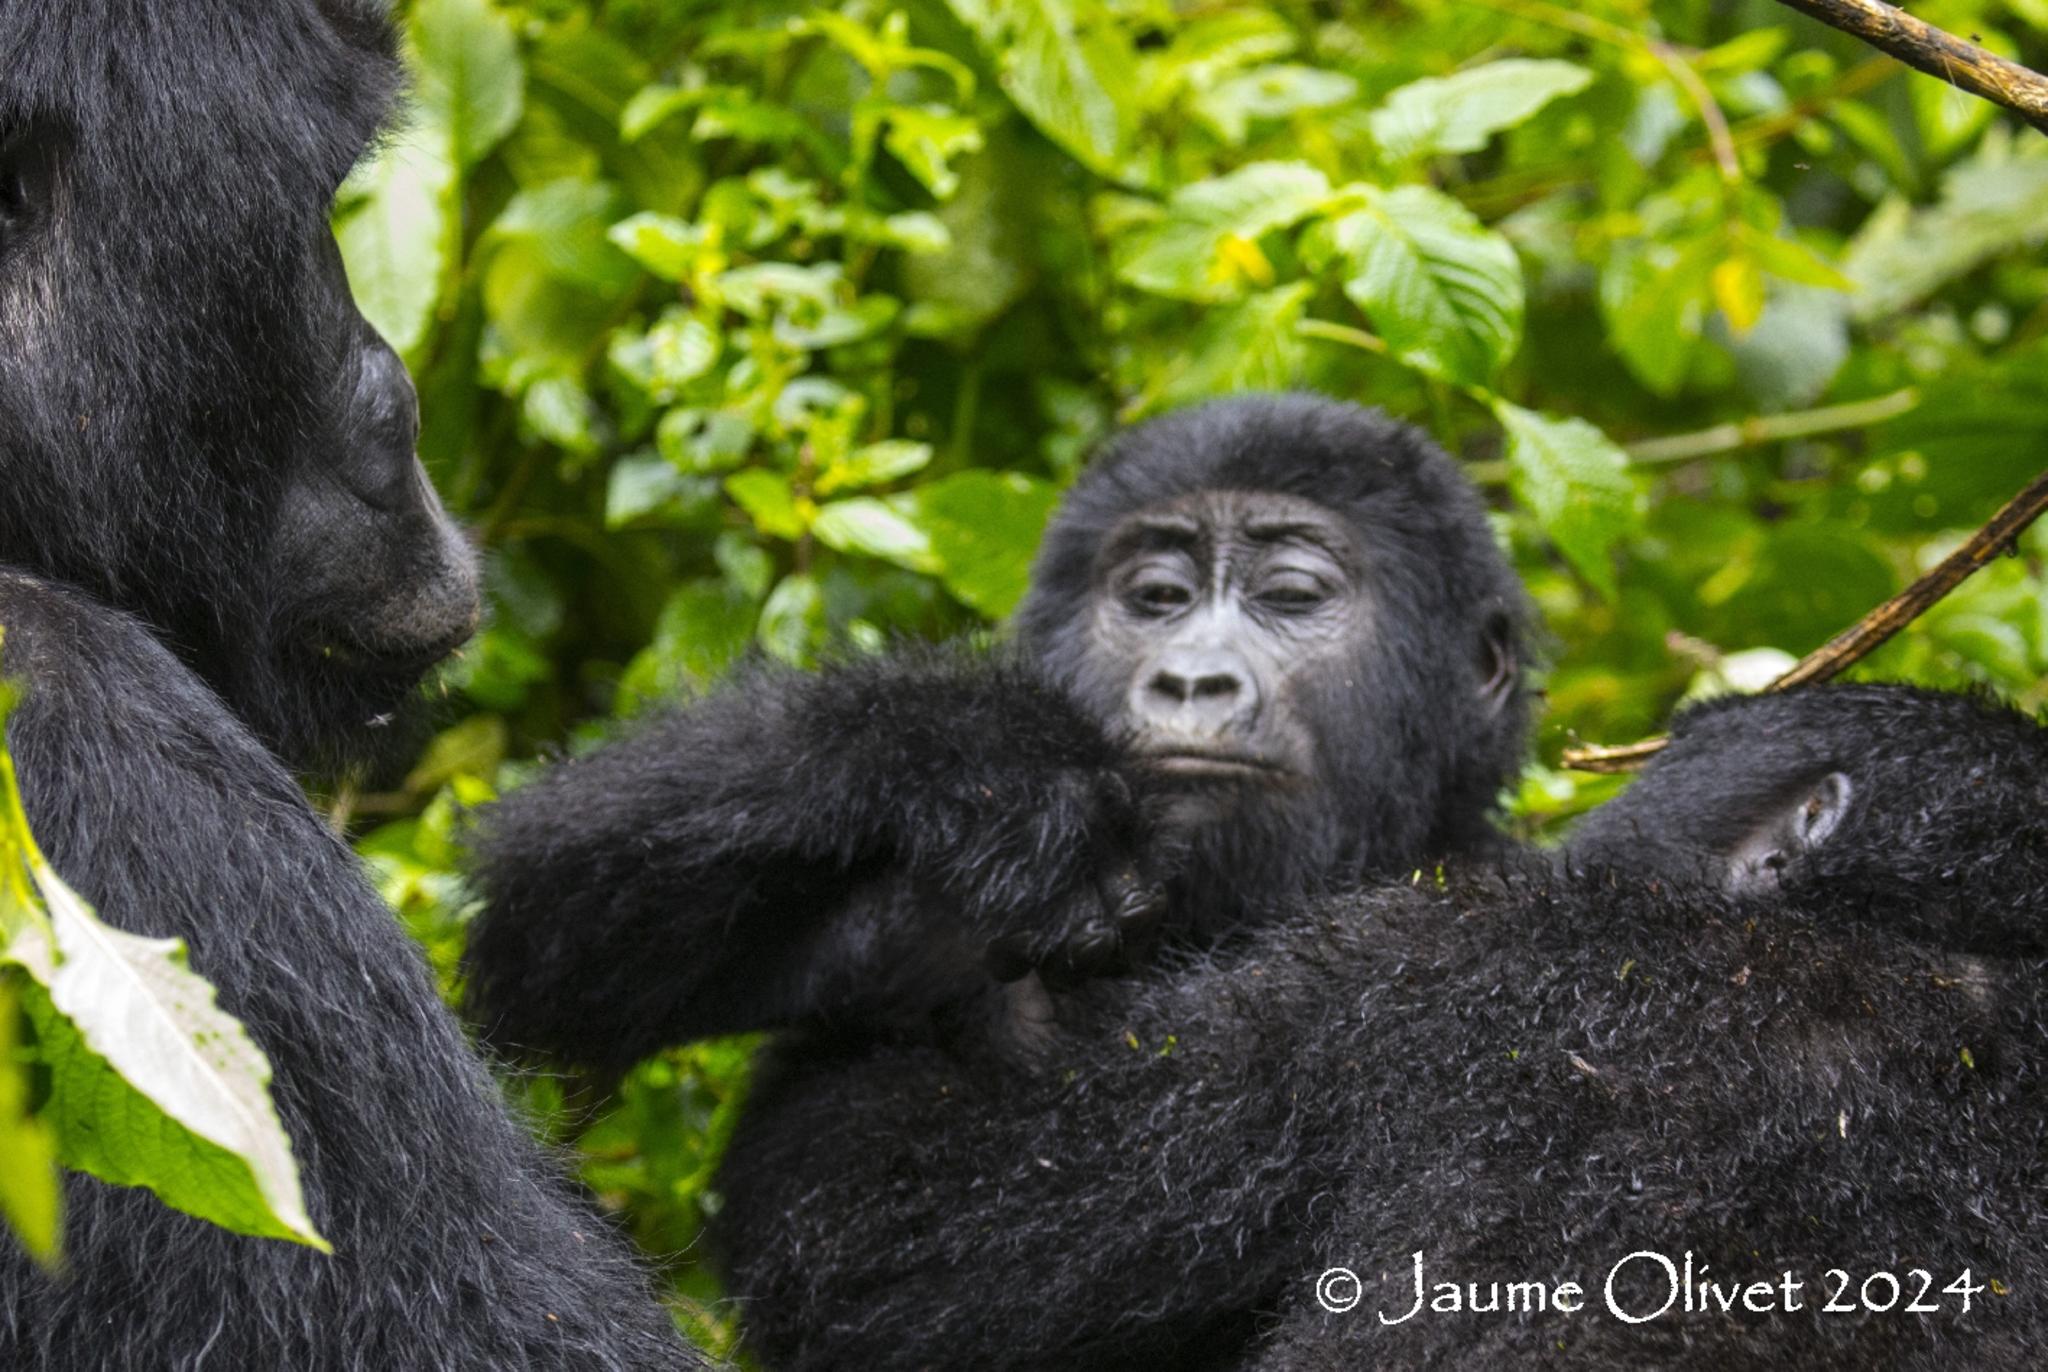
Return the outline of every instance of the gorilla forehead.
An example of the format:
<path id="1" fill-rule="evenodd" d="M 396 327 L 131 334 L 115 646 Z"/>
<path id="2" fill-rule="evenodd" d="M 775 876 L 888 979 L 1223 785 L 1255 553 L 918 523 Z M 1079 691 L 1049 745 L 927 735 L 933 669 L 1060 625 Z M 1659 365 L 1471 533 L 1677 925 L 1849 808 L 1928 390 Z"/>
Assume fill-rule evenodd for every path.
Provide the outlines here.
<path id="1" fill-rule="evenodd" d="M 1018 612 L 1018 629 L 1028 642 L 1049 643 L 1074 616 L 1104 541 L 1127 515 L 1208 491 L 1272 492 L 1299 497 L 1333 510 L 1364 535 L 1359 548 L 1377 592 L 1414 618 L 1448 615 L 1470 623 L 1491 606 L 1520 624 L 1522 600 L 1511 570 L 1493 545 L 1483 509 L 1454 462 L 1417 430 L 1375 411 L 1309 394 L 1227 398 L 1158 418 L 1118 436 L 1076 482 L 1045 533 L 1028 596 Z"/>
<path id="2" fill-rule="evenodd" d="M 402 84 L 393 35 L 382 0 L 175 0 L 9 0 L 0 7 L 0 136 L 35 120 L 73 141 L 69 180 L 82 191 L 93 185 L 174 185 L 193 211 L 276 225 L 280 217 L 304 216 L 326 199 L 388 116 Z"/>

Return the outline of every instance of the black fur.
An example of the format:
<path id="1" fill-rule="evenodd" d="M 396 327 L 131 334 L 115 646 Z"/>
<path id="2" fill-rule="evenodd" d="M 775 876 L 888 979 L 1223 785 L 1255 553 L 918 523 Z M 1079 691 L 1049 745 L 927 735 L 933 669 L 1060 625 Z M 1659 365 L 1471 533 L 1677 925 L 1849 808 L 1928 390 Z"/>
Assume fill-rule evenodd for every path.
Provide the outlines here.
<path id="1" fill-rule="evenodd" d="M 1648 775 L 1590 822 L 1567 867 L 1517 860 L 1499 875 L 1392 886 L 1321 903 L 1152 977 L 1097 982 L 1052 1001 L 1053 1025 L 1028 1053 L 1008 1036 L 782 1055 L 758 1080 L 722 1173 L 721 1243 L 755 1348 L 770 1367 L 986 1367 L 2034 1367 L 2048 1333 L 2048 1008 L 2042 992 L 2048 892 L 2048 737 L 2037 724 L 1972 700 L 1899 688 L 1847 687 L 1706 706 L 1685 717 Z M 1606 1269 L 1642 1247 L 1712 1265 L 1707 1279 L 1771 1280 L 1788 1267 L 1805 1282 L 1806 1310 L 1772 1315 L 1687 1314 L 1629 1327 L 1600 1308 Z M 1728 890 L 1725 848 L 1834 771 L 1854 786 L 1838 827 L 1762 885 Z M 1430 1314 L 1385 1327 L 1412 1302 L 1410 1255 L 1420 1249 L 1434 1281 L 1580 1280 L 1592 1299 L 1580 1315 Z M 1933 1272 L 1940 1315 L 1816 1315 L 1831 1269 Z M 1340 1264 L 1365 1279 L 1364 1303 L 1335 1316 L 1315 1304 L 1314 1278 Z M 1938 1289 L 1967 1269 L 1984 1285 L 1967 1317 Z"/>
<path id="2" fill-rule="evenodd" d="M 361 1 L 7 0 L 0 8 L 0 667 L 23 693 L 7 728 L 33 829 L 57 870 L 118 927 L 186 939 L 192 962 L 267 1053 L 313 1219 L 335 1253 L 237 1236 L 169 1210 L 147 1192 L 66 1176 L 66 1270 L 52 1276 L 0 1235 L 0 1365 L 9 1368 L 577 1369 L 696 1366 L 620 1242 L 576 1200 L 512 1116 L 436 994 L 421 958 L 285 767 L 354 757 L 476 615 L 472 559 L 428 492 L 412 456 L 412 396 L 402 370 L 353 309 L 325 221 L 329 196 L 384 114 L 397 78 L 381 10 Z"/>
<path id="3" fill-rule="evenodd" d="M 1074 487 L 1048 534 L 1014 645 L 994 659 L 956 652 L 903 652 L 814 674 L 758 667 L 500 802 L 480 825 L 478 874 L 487 902 L 468 953 L 473 1001 L 498 1042 L 610 1067 L 666 1044 L 714 1033 L 808 1024 L 849 1036 L 949 1027 L 986 1010 L 984 956 L 1056 979 L 1123 965 L 1160 919 L 1183 934 L 1209 936 L 1314 889 L 1494 845 L 1485 814 L 1518 758 L 1528 705 L 1515 673 L 1527 620 L 1519 592 L 1457 467 L 1412 430 L 1362 409 L 1305 396 L 1219 401 L 1123 435 Z M 1274 514 L 1335 525 L 1301 548 L 1293 582 L 1323 589 L 1214 621 L 1138 607 L 1116 633 L 1104 621 L 1124 613 L 1109 571 L 1116 531 L 1143 514 L 1176 511 L 1191 528 L 1188 566 L 1222 567 L 1217 547 Z M 1167 736 L 1134 705 L 1174 624 L 1198 624 L 1200 647 L 1265 696 L 1200 737 L 1288 761 L 1282 780 L 1174 784 L 1143 745 Z M 1256 581 L 1260 555 L 1253 536 L 1239 553 Z M 1255 600 L 1238 585 L 1201 602 Z"/>

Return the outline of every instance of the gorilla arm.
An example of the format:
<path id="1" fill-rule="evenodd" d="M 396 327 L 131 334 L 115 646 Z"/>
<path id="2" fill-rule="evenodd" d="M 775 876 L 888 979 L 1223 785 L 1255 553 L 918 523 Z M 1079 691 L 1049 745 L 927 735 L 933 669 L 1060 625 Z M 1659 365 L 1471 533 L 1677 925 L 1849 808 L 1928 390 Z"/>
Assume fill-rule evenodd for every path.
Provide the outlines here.
<path id="1" fill-rule="evenodd" d="M 496 1041 L 598 1066 L 623 1065 L 661 1046 L 701 1036 L 829 1019 L 863 1021 L 922 1012 L 990 985 L 984 959 L 999 940 L 1007 975 L 1065 959 L 1093 971 L 1157 912 L 1134 861 L 1142 827 L 1118 747 L 1066 697 L 1020 666 L 961 653 L 916 652 L 855 662 L 819 674 L 752 666 L 704 697 L 511 795 L 481 820 L 474 867 L 487 904 L 470 941 L 471 1001 Z"/>

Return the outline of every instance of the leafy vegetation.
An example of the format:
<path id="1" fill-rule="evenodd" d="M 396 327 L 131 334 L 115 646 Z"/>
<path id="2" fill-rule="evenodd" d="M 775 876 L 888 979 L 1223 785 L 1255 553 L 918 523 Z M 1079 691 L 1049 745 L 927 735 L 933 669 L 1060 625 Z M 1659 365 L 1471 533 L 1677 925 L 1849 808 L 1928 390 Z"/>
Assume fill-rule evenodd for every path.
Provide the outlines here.
<path id="1" fill-rule="evenodd" d="M 332 798 L 404 918 L 450 974 L 467 912 L 454 873 L 458 812 L 516 782 L 539 753 L 585 746 L 655 699 L 703 685 L 751 650 L 802 663 L 907 636 L 981 632 L 1016 604 L 1044 518 L 1092 444 L 1114 425 L 1230 390 L 1300 386 L 1380 405 L 1429 427 L 1482 485 L 1553 636 L 1545 727 L 1511 815 L 1531 835 L 1612 789 L 1551 765 L 1567 740 L 1640 737 L 1686 692 L 1760 683 L 1928 566 L 2040 468 L 2048 434 L 2048 144 L 1979 102 L 1762 0 L 1414 0 L 1348 7 L 1295 0 L 853 0 L 821 5 L 636 0 L 412 0 L 403 7 L 415 114 L 342 190 L 335 225 L 360 301 L 419 381 L 431 474 L 489 552 L 492 622 L 442 681 L 442 728 L 398 786 Z M 536 1083 L 529 1093 L 652 1253 L 685 1255 L 713 1198 L 706 1184 L 744 1085 L 745 1042 L 675 1050 L 611 1089 Z M 2039 532 L 1863 666 L 1865 674 L 1991 685 L 2030 707 L 2048 702 Z M 2048 53 L 2048 3 L 1932 0 L 1915 13 L 2024 61 Z M 729 1338 L 708 1280 L 686 1255 L 670 1262 L 680 1300 L 708 1344 Z M 0 1056 L 0 1150 L 22 1096 Z"/>
<path id="2" fill-rule="evenodd" d="M 307 1215 L 290 1144 L 268 1094 L 269 1065 L 239 1022 L 215 1006 L 213 988 L 187 968 L 181 941 L 137 936 L 104 924 L 48 865 L 28 829 L 10 757 L 0 748 L 0 1216 L 35 1256 L 54 1265 L 63 1251 L 58 1163 L 121 1184 L 149 1186 L 166 1204 L 241 1232 L 328 1248 Z M 0 686 L 0 723 L 13 702 Z"/>

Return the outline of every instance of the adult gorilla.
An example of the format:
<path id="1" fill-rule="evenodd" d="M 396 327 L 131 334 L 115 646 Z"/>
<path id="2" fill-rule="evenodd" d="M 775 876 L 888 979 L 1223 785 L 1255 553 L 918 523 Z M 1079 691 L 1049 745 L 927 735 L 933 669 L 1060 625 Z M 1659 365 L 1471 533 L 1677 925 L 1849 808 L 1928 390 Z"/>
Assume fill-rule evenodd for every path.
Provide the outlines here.
<path id="1" fill-rule="evenodd" d="M 1685 715 L 1646 776 L 1582 827 L 1565 868 L 1520 859 L 1503 875 L 1389 886 L 1306 907 L 1212 953 L 1060 995 L 1033 1053 L 982 1035 L 793 1060 L 756 1084 L 723 1174 L 722 1246 L 757 1355 L 770 1367 L 1200 1368 L 1567 1367 L 2035 1368 L 2048 1332 L 2048 731 L 1968 697 L 1862 685 L 1710 704 Z M 1641 1249 L 1711 1285 L 1639 1324 L 1606 1307 L 1606 1274 Z M 1621 1311 L 1641 1317 L 1673 1294 L 1662 1267 L 1646 1257 L 1622 1267 L 1614 1286 Z M 1776 1294 L 1787 1270 L 1799 1283 L 1796 1309 Z"/>
<path id="2" fill-rule="evenodd" d="M 325 219 L 329 198 L 384 116 L 398 77 L 382 9 L 363 0 L 196 0 L 170 7 L 120 0 L 11 0 L 0 16 L 0 667 L 25 693 L 8 727 L 31 823 L 57 869 L 114 924 L 150 935 L 176 935 L 272 1061 L 274 1095 L 300 1164 L 310 1212 L 335 1254 L 237 1236 L 167 1209 L 146 1192 L 67 1177 L 67 1270 L 49 1275 L 0 1237 L 0 1365 L 11 1367 L 457 1368 L 654 1367 L 693 1362 L 621 1247 L 565 1193 L 438 1002 L 421 958 L 296 788 L 286 765 L 335 764 L 363 746 L 476 621 L 473 559 L 435 501 L 412 454 L 414 399 L 401 367 L 355 311 Z"/>
<path id="3" fill-rule="evenodd" d="M 505 800 L 484 822 L 480 876 L 489 901 L 470 946 L 475 998 L 499 1041 L 611 1067 L 691 1036 L 768 1027 L 823 1028 L 838 1048 L 872 1033 L 944 1033 L 994 1003 L 1009 1026 L 1027 1030 L 1052 984 L 1115 970 L 1164 926 L 1172 942 L 1204 943 L 1319 889 L 1496 845 L 1486 812 L 1518 762 L 1527 709 L 1519 674 L 1524 601 L 1458 468 L 1414 430 L 1356 406 L 1292 395 L 1227 400 L 1158 420 L 1122 435 L 1075 486 L 1047 533 L 1013 647 L 999 662 L 956 653 L 900 653 L 813 674 L 760 668 Z M 781 1048 L 799 1058 L 821 1050 L 800 1033 Z M 991 1000 L 991 971 L 1015 989 Z"/>

